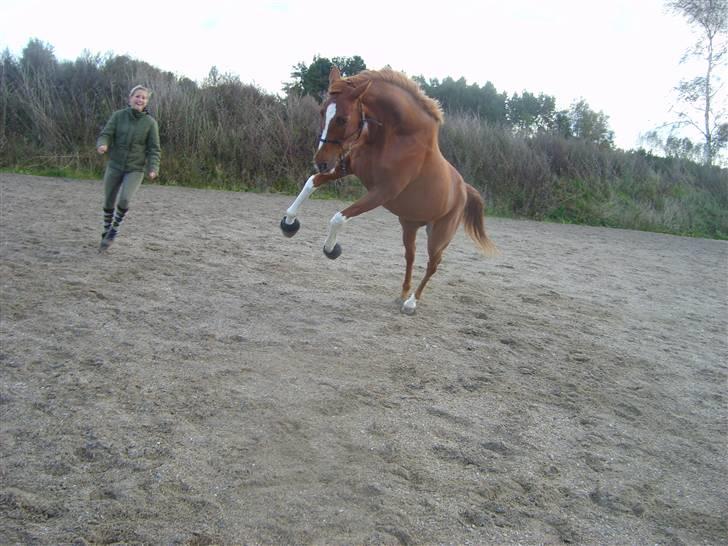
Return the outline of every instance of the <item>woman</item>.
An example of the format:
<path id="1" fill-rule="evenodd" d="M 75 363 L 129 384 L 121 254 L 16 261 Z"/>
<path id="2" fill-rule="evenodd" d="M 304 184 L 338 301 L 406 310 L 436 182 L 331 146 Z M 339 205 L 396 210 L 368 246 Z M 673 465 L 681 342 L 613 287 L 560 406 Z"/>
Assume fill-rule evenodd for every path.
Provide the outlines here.
<path id="1" fill-rule="evenodd" d="M 151 93 L 145 86 L 137 85 L 130 91 L 128 100 L 129 106 L 113 113 L 103 129 L 97 141 L 97 150 L 100 155 L 109 152 L 109 158 L 104 177 L 104 187 L 105 195 L 103 207 L 104 223 L 100 250 L 106 250 L 116 238 L 120 225 L 129 209 L 130 200 L 143 181 L 145 171 L 150 179 L 155 179 L 158 175 L 161 156 L 158 125 L 155 119 L 145 110 Z"/>

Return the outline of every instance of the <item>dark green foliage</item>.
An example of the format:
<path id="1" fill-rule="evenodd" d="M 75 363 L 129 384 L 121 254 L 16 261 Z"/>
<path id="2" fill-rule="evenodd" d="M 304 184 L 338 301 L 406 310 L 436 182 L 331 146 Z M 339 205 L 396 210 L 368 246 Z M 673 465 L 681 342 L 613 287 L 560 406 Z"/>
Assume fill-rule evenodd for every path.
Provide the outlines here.
<path id="1" fill-rule="evenodd" d="M 543 94 L 536 95 L 527 91 L 509 97 L 504 93 L 498 93 L 492 82 L 487 82 L 482 88 L 475 84 L 468 84 L 464 78 L 457 80 L 446 78 L 440 83 L 437 79 L 429 80 L 419 76 L 414 78 L 428 95 L 437 99 L 449 115 L 472 114 L 492 125 L 506 127 L 519 136 L 526 137 L 542 134 L 552 134 L 567 138 L 576 138 L 594 143 L 607 148 L 613 147 L 613 133 L 608 126 L 608 117 L 601 112 L 594 112 L 584 100 L 575 102 L 568 111 L 557 110 L 555 97 Z"/>
<path id="2" fill-rule="evenodd" d="M 328 87 L 330 70 L 335 65 L 340 69 L 343 76 L 351 76 L 366 69 L 366 65 L 360 56 L 348 57 L 335 57 L 331 60 L 322 57 L 316 56 L 310 66 L 302 62 L 298 63 L 291 74 L 292 82 L 285 85 L 284 89 L 288 95 L 305 96 L 313 96 L 317 101 L 321 102 L 327 91 Z"/>
<path id="3" fill-rule="evenodd" d="M 99 56 L 86 53 L 74 62 L 57 62 L 51 46 L 32 40 L 18 60 L 5 51 L 0 59 L 0 168 L 43 174 L 76 177 L 100 176 L 106 159 L 95 153 L 96 136 L 112 112 L 124 106 L 131 86 L 142 83 L 153 90 L 149 109 L 159 122 L 162 147 L 162 166 L 158 183 L 294 193 L 313 171 L 311 163 L 319 127 L 319 105 L 312 93 L 294 92 L 297 83 L 291 84 L 286 98 L 266 94 L 256 87 L 242 83 L 237 76 L 219 73 L 214 67 L 202 85 L 124 56 Z M 583 100 L 568 111 L 555 111 L 553 98 L 526 92 L 509 98 L 489 83 L 482 87 L 467 84 L 464 79 L 426 82 L 420 77 L 420 84 L 446 107 L 446 119 L 440 133 L 440 149 L 470 183 L 484 193 L 489 213 L 540 219 L 728 238 L 728 170 L 698 164 L 681 154 L 661 158 L 642 151 L 613 150 L 606 115 L 592 112 Z M 354 178 L 350 177 L 319 193 L 353 199 L 363 191 Z M 316 58 L 307 85 L 319 91 L 333 61 Z M 353 74 L 366 67 L 359 57 L 333 59 Z M 675 143 L 675 150 L 687 150 L 685 143 Z"/>
<path id="4" fill-rule="evenodd" d="M 524 92 L 521 96 L 515 94 L 507 103 L 509 121 L 513 127 L 526 137 L 536 133 L 549 132 L 554 128 L 556 112 L 554 98 L 543 94 L 537 96 L 528 92 Z"/>
<path id="5" fill-rule="evenodd" d="M 592 112 L 585 100 L 581 100 L 572 105 L 570 112 L 571 126 L 571 133 L 575 138 L 594 143 L 602 147 L 609 148 L 613 147 L 613 140 L 614 136 L 608 125 L 608 117 L 601 112 Z"/>
<path id="6" fill-rule="evenodd" d="M 504 125 L 508 123 L 508 112 L 507 97 L 505 93 L 498 93 L 495 87 L 491 82 L 487 82 L 482 88 L 475 84 L 468 85 L 465 79 L 454 80 L 448 77 L 441 82 L 436 79 L 426 80 L 421 75 L 414 78 L 427 95 L 438 100 L 445 111 L 452 114 L 461 113 L 471 113 L 495 125 Z"/>

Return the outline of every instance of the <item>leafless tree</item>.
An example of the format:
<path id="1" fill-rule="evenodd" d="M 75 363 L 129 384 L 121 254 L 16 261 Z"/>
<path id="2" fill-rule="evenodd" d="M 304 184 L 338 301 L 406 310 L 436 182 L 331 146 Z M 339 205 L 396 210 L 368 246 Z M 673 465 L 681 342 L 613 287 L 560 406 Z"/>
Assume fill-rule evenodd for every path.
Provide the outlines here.
<path id="1" fill-rule="evenodd" d="M 698 58 L 704 61 L 704 73 L 693 78 L 681 81 L 676 88 L 680 100 L 684 108 L 678 111 L 679 125 L 689 125 L 698 130 L 704 139 L 703 153 L 705 164 L 711 165 L 719 151 L 728 144 L 728 122 L 725 104 L 721 104 L 718 99 L 723 85 L 720 69 L 724 67 L 728 58 L 728 0 L 670 0 L 666 3 L 670 10 L 686 18 L 689 24 L 699 32 L 699 38 L 694 47 L 687 51 L 683 58 L 682 63 L 691 58 Z"/>

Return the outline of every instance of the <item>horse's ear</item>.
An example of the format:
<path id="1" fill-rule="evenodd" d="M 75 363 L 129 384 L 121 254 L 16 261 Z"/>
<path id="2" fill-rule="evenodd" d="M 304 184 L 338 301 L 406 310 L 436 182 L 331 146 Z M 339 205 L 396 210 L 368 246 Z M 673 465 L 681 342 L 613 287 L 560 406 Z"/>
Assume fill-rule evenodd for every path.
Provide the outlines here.
<path id="1" fill-rule="evenodd" d="M 369 88 L 373 81 L 370 80 L 365 83 L 360 85 L 354 89 L 352 93 L 351 100 L 356 100 L 362 97 L 366 92 Z"/>
<path id="2" fill-rule="evenodd" d="M 339 68 L 335 65 L 334 64 L 331 68 L 329 78 L 329 85 L 341 79 L 341 73 Z"/>

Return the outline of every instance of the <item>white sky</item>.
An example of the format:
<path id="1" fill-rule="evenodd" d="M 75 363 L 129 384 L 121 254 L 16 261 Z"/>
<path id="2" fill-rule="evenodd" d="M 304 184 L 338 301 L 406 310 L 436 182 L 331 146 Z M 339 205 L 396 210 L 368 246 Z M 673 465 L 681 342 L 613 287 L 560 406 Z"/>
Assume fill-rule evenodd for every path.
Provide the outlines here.
<path id="1" fill-rule="evenodd" d="M 232 0 L 123 2 L 115 3 L 83 0 L 0 0 L 0 46 L 18 57 L 31 38 L 37 38 L 52 46 L 58 60 L 74 60 L 87 50 L 93 54 L 125 54 L 181 76 L 201 82 L 213 65 L 269 92 L 279 93 L 297 62 L 311 63 L 314 57 L 361 56 L 371 70 L 388 65 L 412 75 L 422 75 L 426 78 L 465 77 L 469 84 L 491 81 L 499 92 L 547 94 L 556 97 L 558 108 L 568 108 L 573 101 L 584 97 L 592 109 L 608 115 L 617 146 L 627 149 L 639 147 L 638 135 L 674 118 L 668 110 L 675 101 L 673 89 L 689 68 L 679 60 L 698 37 L 683 18 L 667 13 L 663 0 L 499 0 L 381 1 Z"/>

